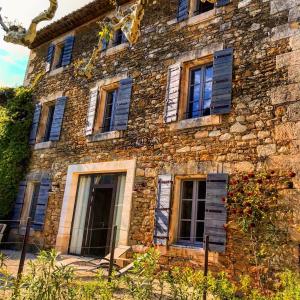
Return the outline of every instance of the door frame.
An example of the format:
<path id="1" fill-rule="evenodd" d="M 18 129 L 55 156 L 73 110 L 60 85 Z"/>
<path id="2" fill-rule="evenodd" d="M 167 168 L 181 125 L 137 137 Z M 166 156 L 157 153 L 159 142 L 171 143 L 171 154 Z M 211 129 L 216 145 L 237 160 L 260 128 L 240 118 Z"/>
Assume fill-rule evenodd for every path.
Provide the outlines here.
<path id="1" fill-rule="evenodd" d="M 71 226 L 73 218 L 73 214 L 75 209 L 76 193 L 80 174 L 81 175 L 120 173 L 126 173 L 124 196 L 122 215 L 122 221 L 120 230 L 120 237 L 117 246 L 129 246 L 129 236 L 131 221 L 131 213 L 134 182 L 136 170 L 136 158 L 126 160 L 119 160 L 95 163 L 69 165 L 65 184 L 65 188 L 60 216 L 58 231 L 56 241 L 56 250 L 63 254 L 68 254 L 71 232 Z"/>
<path id="2" fill-rule="evenodd" d="M 123 172 L 121 173 L 102 173 L 84 174 L 80 174 L 78 179 L 82 176 L 91 176 L 91 182 L 88 199 L 88 207 L 85 218 L 85 222 L 84 229 L 81 253 L 77 256 L 84 256 L 84 250 L 89 243 L 91 238 L 90 234 L 88 230 L 90 218 L 88 215 L 91 210 L 89 209 L 92 204 L 95 189 L 100 188 L 98 189 L 112 188 L 113 190 L 111 205 L 110 211 L 109 222 L 111 229 L 113 225 L 114 216 L 116 212 L 115 209 L 116 197 L 118 185 L 119 177 Z M 78 180 L 77 185 L 76 191 L 76 195 L 72 219 L 70 231 L 70 237 L 68 247 L 68 254 L 75 255 L 70 253 L 70 247 L 72 239 L 72 234 L 74 222 L 74 218 L 76 213 L 77 200 L 80 180 Z M 113 184 L 95 184 L 95 177 L 100 176 L 106 176 L 104 175 L 114 176 Z M 107 252 L 110 247 L 110 242 L 112 231 L 112 229 L 108 231 L 106 241 L 106 247 L 105 251 Z"/>

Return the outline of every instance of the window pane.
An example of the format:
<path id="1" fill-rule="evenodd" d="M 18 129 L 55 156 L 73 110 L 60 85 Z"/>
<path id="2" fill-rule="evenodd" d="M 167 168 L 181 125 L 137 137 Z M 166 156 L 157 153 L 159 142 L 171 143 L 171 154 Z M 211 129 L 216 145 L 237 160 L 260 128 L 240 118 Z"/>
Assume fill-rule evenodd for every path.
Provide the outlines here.
<path id="1" fill-rule="evenodd" d="M 192 219 L 192 205 L 193 201 L 182 201 L 181 218 L 182 219 Z"/>
<path id="2" fill-rule="evenodd" d="M 201 69 L 197 69 L 197 70 L 192 71 L 191 78 L 191 82 L 193 85 L 200 84 L 201 80 Z"/>
<path id="3" fill-rule="evenodd" d="M 117 92 L 116 90 L 108 92 L 107 91 L 106 102 L 105 113 L 103 125 L 103 132 L 106 132 L 111 130 L 112 123 L 112 119 L 114 104 Z"/>
<path id="4" fill-rule="evenodd" d="M 212 81 L 213 73 L 213 66 L 209 66 L 207 68 L 206 66 L 205 78 L 206 83 L 208 81 Z"/>
<path id="5" fill-rule="evenodd" d="M 198 201 L 197 208 L 197 220 L 204 220 L 205 218 L 205 202 L 203 201 Z"/>
<path id="6" fill-rule="evenodd" d="M 206 181 L 199 181 L 198 184 L 198 199 L 206 199 Z"/>
<path id="7" fill-rule="evenodd" d="M 195 85 L 197 86 L 192 86 L 190 90 L 190 97 L 189 112 L 189 116 L 190 118 L 194 117 L 198 117 L 200 115 L 199 112 L 200 94 L 200 85 Z"/>
<path id="8" fill-rule="evenodd" d="M 115 34 L 114 45 L 115 46 L 122 44 L 123 33 L 121 29 L 117 30 Z"/>
<path id="9" fill-rule="evenodd" d="M 214 8 L 214 4 L 210 3 L 206 1 L 207 2 L 203 2 L 199 0 L 197 0 L 197 2 L 195 14 L 200 14 L 208 11 L 213 9 Z"/>
<path id="10" fill-rule="evenodd" d="M 199 102 L 200 98 L 200 84 L 198 84 L 191 87 L 191 93 L 190 102 Z"/>
<path id="11" fill-rule="evenodd" d="M 45 142 L 49 141 L 51 130 L 52 125 L 53 121 L 55 106 L 53 105 L 49 107 L 48 110 L 47 122 L 46 125 L 45 132 L 43 140 Z"/>
<path id="12" fill-rule="evenodd" d="M 212 97 L 212 82 L 207 82 L 205 85 L 204 94 L 204 98 L 205 100 L 213 98 Z"/>
<path id="13" fill-rule="evenodd" d="M 189 101 L 187 109 L 187 118 L 194 118 L 202 116 L 211 115 L 210 111 L 212 95 L 213 65 L 209 65 L 207 66 L 202 66 L 197 69 L 191 70 L 191 77 L 189 87 Z"/>
<path id="14" fill-rule="evenodd" d="M 40 183 L 35 183 L 34 186 L 31 202 L 30 209 L 30 213 L 29 217 L 30 216 L 33 221 L 35 217 L 37 203 L 39 194 L 40 187 Z"/>
<path id="15" fill-rule="evenodd" d="M 182 240 L 190 240 L 191 228 L 191 222 L 189 221 L 182 221 L 181 223 L 180 234 L 181 232 L 180 237 L 179 239 Z"/>
<path id="16" fill-rule="evenodd" d="M 113 184 L 114 182 L 115 175 L 96 175 L 94 179 L 94 184 Z"/>
<path id="17" fill-rule="evenodd" d="M 197 222 L 196 231 L 196 242 L 203 242 L 204 238 L 203 240 L 204 230 L 204 223 L 202 222 Z"/>
<path id="18" fill-rule="evenodd" d="M 206 82 L 204 88 L 204 96 L 202 104 L 203 110 L 203 116 L 210 115 L 210 111 L 212 95 L 212 67 L 208 67 L 206 70 Z"/>
<path id="19" fill-rule="evenodd" d="M 185 199 L 192 199 L 193 197 L 193 181 L 184 181 L 183 184 L 183 191 L 182 198 Z"/>

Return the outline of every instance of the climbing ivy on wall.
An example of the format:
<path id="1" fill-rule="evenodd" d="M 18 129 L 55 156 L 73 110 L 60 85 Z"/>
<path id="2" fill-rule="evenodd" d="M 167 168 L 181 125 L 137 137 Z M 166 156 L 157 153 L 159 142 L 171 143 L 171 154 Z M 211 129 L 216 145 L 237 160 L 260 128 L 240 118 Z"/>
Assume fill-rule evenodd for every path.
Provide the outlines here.
<path id="1" fill-rule="evenodd" d="M 8 216 L 12 208 L 18 189 L 19 182 L 24 178 L 25 173 L 30 154 L 29 139 L 29 134 L 33 113 L 32 94 L 30 89 L 21 87 L 16 89 L 8 88 L 0 88 L 0 219 Z"/>

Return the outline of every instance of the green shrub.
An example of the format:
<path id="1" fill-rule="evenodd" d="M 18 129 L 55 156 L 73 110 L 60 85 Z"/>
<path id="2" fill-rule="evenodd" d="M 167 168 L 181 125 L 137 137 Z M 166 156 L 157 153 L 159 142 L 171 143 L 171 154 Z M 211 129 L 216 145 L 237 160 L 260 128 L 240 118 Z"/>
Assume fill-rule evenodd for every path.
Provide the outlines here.
<path id="1" fill-rule="evenodd" d="M 15 299 L 34 300 L 43 300 L 74 299 L 75 294 L 73 287 L 73 283 L 75 279 L 75 274 L 73 268 L 66 266 L 57 263 L 57 253 L 53 250 L 51 251 L 42 251 L 37 258 L 37 259 L 29 263 L 29 272 L 23 276 L 20 284 L 14 295 Z"/>
<path id="2" fill-rule="evenodd" d="M 274 295 L 274 300 L 287 300 L 294 299 L 299 300 L 300 298 L 300 275 L 290 271 L 287 271 L 279 275 L 280 280 L 279 283 L 277 292 L 275 296 Z"/>
<path id="3" fill-rule="evenodd" d="M 215 299 L 222 300 L 233 299 L 237 299 L 236 295 L 237 289 L 237 287 L 227 278 L 225 273 L 221 273 L 216 276 L 214 276 L 210 274 L 207 279 L 207 285 L 208 293 L 212 294 L 215 298 Z"/>
<path id="4" fill-rule="evenodd" d="M 42 251 L 36 260 L 29 264 L 28 273 L 24 275 L 19 283 L 5 269 L 0 269 L 0 300 L 25 300 L 93 300 L 132 299 L 146 300 L 155 299 L 196 300 L 202 299 L 205 288 L 207 289 L 207 299 L 214 300 L 300 300 L 300 274 L 287 271 L 276 276 L 277 280 L 274 284 L 273 291 L 262 291 L 252 288 L 253 285 L 249 276 L 243 276 L 238 283 L 232 283 L 225 273 L 210 274 L 205 278 L 202 271 L 188 268 L 171 267 L 169 271 L 161 271 L 158 266 L 159 254 L 156 250 L 151 249 L 144 254 L 136 256 L 133 269 L 122 281 L 114 276 L 110 283 L 101 271 L 91 282 L 80 281 L 76 276 L 73 268 L 61 265 L 57 260 L 57 255 L 55 251 Z"/>
<path id="5" fill-rule="evenodd" d="M 154 282 L 158 279 L 159 261 L 160 253 L 151 247 L 145 254 L 135 256 L 133 268 L 129 274 L 124 277 L 124 279 L 130 294 L 134 300 L 143 300 L 152 299 L 154 292 Z"/>
<path id="6" fill-rule="evenodd" d="M 206 280 L 204 276 L 202 271 L 197 271 L 190 268 L 184 268 L 174 267 L 167 273 L 166 280 L 169 285 L 172 299 L 185 300 L 191 299 L 195 300 L 202 299 L 203 292 L 205 288 L 206 284 Z"/>
<path id="7" fill-rule="evenodd" d="M 32 94 L 30 89 L 21 88 L 13 89 L 8 89 L 0 88 L 0 218 L 7 217 L 10 212 L 17 193 L 19 182 L 23 179 L 30 156 L 29 137 L 30 130 L 33 114 Z"/>
<path id="8" fill-rule="evenodd" d="M 112 275 L 112 279 L 110 283 L 104 276 L 102 271 L 100 271 L 97 276 L 96 280 L 95 281 L 87 282 L 77 281 L 75 284 L 75 289 L 76 299 L 93 300 L 93 299 L 104 300 L 108 300 L 113 299 L 113 295 L 119 284 L 119 280 L 116 278 L 115 274 Z"/>

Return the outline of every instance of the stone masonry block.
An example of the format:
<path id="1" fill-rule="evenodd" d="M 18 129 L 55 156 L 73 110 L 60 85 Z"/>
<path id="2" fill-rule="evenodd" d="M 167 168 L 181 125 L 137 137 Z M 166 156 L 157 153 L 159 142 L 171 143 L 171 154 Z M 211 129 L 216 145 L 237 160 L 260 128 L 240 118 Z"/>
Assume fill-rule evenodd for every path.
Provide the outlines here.
<path id="1" fill-rule="evenodd" d="M 283 86 L 279 86 L 274 88 L 269 92 L 271 99 L 271 103 L 274 105 L 282 104 L 288 102 L 292 102 L 296 101 L 300 99 L 300 84 L 296 83 L 298 84 L 292 84 Z"/>

